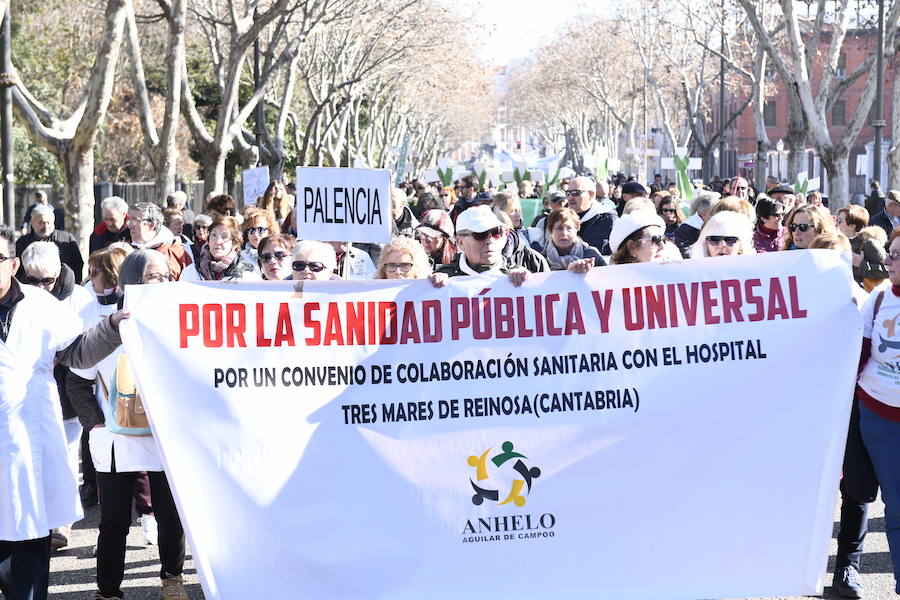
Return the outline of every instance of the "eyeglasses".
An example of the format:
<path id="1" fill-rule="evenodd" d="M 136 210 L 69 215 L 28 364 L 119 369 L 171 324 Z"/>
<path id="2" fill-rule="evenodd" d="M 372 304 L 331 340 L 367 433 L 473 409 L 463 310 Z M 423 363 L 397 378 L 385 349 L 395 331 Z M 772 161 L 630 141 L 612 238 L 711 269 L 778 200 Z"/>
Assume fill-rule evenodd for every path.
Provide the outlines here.
<path id="1" fill-rule="evenodd" d="M 810 224 L 795 224 L 790 225 L 789 229 L 791 233 L 793 233 L 798 230 L 805 233 L 814 225 Z"/>
<path id="2" fill-rule="evenodd" d="M 495 228 L 488 230 L 484 232 L 472 232 L 460 234 L 464 236 L 468 235 L 477 241 L 482 242 L 491 237 L 495 239 L 499 239 L 503 235 L 504 229 L 501 227 L 495 227 Z"/>
<path id="3" fill-rule="evenodd" d="M 15 259 L 17 257 L 13 256 L 0 256 L 0 263 L 2 263 L 6 261 Z"/>
<path id="4" fill-rule="evenodd" d="M 643 237 L 638 240 L 642 243 L 645 242 L 649 242 L 655 245 L 660 246 L 664 245 L 665 239 L 664 235 L 654 235 L 649 237 Z"/>
<path id="5" fill-rule="evenodd" d="M 143 276 L 142 281 L 144 284 L 153 283 L 159 283 L 171 281 L 173 280 L 173 276 L 169 273 L 161 274 L 163 273 L 152 273 Z"/>
<path id="6" fill-rule="evenodd" d="M 248 235 L 258 234 L 259 235 L 266 235 L 270 230 L 266 227 L 250 227 L 245 230 Z"/>
<path id="7" fill-rule="evenodd" d="M 392 273 L 398 271 L 398 270 L 402 273 L 408 273 L 413 267 L 413 263 L 391 263 L 389 262 L 384 264 L 385 270 Z"/>
<path id="8" fill-rule="evenodd" d="M 57 281 L 57 277 L 35 278 L 30 276 L 26 276 L 25 283 L 32 285 L 38 285 L 51 286 Z"/>
<path id="9" fill-rule="evenodd" d="M 567 196 L 572 197 L 577 197 L 581 195 L 581 194 L 585 192 L 585 190 L 575 189 L 570 189 L 565 192 Z"/>
<path id="10" fill-rule="evenodd" d="M 299 272 L 304 270 L 308 267 L 310 271 L 315 272 L 320 272 L 325 269 L 325 264 L 321 262 L 293 261 L 292 264 L 292 269 Z"/>
<path id="11" fill-rule="evenodd" d="M 288 254 L 284 252 L 277 251 L 273 253 L 264 253 L 259 255 L 261 263 L 266 263 L 274 259 L 279 262 L 283 261 L 288 255 Z"/>
<path id="12" fill-rule="evenodd" d="M 780 219 L 783 218 L 785 213 L 783 212 L 778 212 L 773 214 L 768 218 L 776 217 Z"/>
<path id="13" fill-rule="evenodd" d="M 660 211 L 663 214 L 676 214 L 676 209 L 670 208 L 665 208 Z"/>
<path id="14" fill-rule="evenodd" d="M 208 231 L 210 227 L 203 225 L 194 225 L 193 229 L 194 229 L 195 232 L 200 231 Z"/>
<path id="15" fill-rule="evenodd" d="M 713 245 L 718 245 L 724 242 L 728 247 L 732 247 L 739 242 L 739 237 L 735 236 L 729 236 L 711 235 L 706 237 L 707 242 Z"/>
<path id="16" fill-rule="evenodd" d="M 223 241 L 231 239 L 231 234 L 227 233 L 218 233 L 212 234 L 208 237 L 212 241 Z"/>

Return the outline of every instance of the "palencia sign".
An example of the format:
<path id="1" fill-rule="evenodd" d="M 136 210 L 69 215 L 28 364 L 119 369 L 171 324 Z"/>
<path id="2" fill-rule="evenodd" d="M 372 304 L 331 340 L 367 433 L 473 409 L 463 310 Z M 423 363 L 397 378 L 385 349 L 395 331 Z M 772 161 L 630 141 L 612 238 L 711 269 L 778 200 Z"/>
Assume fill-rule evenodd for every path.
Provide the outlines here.
<path id="1" fill-rule="evenodd" d="M 295 209 L 297 233 L 303 239 L 330 241 L 367 242 L 384 243 L 390 241 L 391 233 L 391 178 L 389 170 L 381 169 L 334 168 L 316 167 L 298 167 L 296 174 L 297 191 Z"/>

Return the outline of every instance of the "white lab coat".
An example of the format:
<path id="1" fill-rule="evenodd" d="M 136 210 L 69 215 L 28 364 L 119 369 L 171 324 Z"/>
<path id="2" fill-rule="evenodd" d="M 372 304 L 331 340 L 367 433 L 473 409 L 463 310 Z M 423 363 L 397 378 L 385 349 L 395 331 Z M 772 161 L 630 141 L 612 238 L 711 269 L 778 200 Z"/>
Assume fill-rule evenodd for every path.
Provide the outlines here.
<path id="1" fill-rule="evenodd" d="M 69 346 L 82 332 L 81 321 L 70 309 L 43 290 L 32 286 L 20 286 L 25 297 L 16 306 L 7 341 L 0 343 L 0 540 L 19 541 L 44 537 L 54 528 L 75 522 L 83 516 L 74 475 L 68 464 L 66 439 L 53 367 L 56 352 Z"/>

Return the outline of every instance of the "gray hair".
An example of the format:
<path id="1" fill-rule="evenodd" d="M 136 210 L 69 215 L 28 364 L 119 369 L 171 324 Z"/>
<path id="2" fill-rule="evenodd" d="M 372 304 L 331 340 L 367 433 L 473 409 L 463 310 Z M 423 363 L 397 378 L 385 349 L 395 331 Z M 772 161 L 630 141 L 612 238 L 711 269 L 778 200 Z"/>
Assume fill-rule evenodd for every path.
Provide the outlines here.
<path id="1" fill-rule="evenodd" d="M 151 263 L 155 263 L 163 269 L 165 273 L 170 273 L 170 269 L 165 256 L 156 250 L 138 249 L 128 255 L 121 265 L 119 276 L 119 286 L 142 284 L 145 271 Z"/>
<path id="2" fill-rule="evenodd" d="M 209 228 L 211 225 L 213 220 L 211 216 L 206 214 L 201 214 L 195 216 L 193 224 L 195 228 L 199 226 Z"/>
<path id="3" fill-rule="evenodd" d="M 326 267 L 333 270 L 337 264 L 337 260 L 334 248 L 329 244 L 323 242 L 310 240 L 301 240 L 295 246 L 293 252 L 293 258 L 296 260 L 299 255 L 312 252 L 324 254 L 327 259 L 322 261 L 326 264 Z"/>
<path id="4" fill-rule="evenodd" d="M 118 196 L 109 196 L 101 201 L 100 206 L 101 210 L 118 211 L 116 212 L 127 213 L 129 209 L 127 202 L 122 198 Z"/>
<path id="5" fill-rule="evenodd" d="M 5 224 L 0 224 L 0 239 L 5 240 L 8 247 L 8 256 L 12 257 L 16 257 L 16 250 L 15 246 L 16 234 L 14 230 L 9 226 Z"/>
<path id="6" fill-rule="evenodd" d="M 142 213 L 144 214 L 146 219 L 150 219 L 156 232 L 160 230 L 163 224 L 163 214 L 161 208 L 155 204 L 150 202 L 138 202 L 132 206 L 129 210 Z"/>
<path id="7" fill-rule="evenodd" d="M 184 191 L 178 190 L 167 196 L 166 201 L 166 206 L 169 208 L 174 208 L 176 201 L 181 201 L 186 204 L 188 199 L 187 195 Z"/>
<path id="8" fill-rule="evenodd" d="M 691 214 L 697 214 L 701 212 L 707 212 L 712 205 L 720 199 L 720 194 L 706 190 L 702 190 L 695 193 L 691 206 Z"/>
<path id="9" fill-rule="evenodd" d="M 35 241 L 28 245 L 21 256 L 23 265 L 26 272 L 44 274 L 44 275 L 59 274 L 61 270 L 61 264 L 58 246 L 55 243 L 46 241 Z"/>
<path id="10" fill-rule="evenodd" d="M 38 216 L 41 216 L 45 218 L 52 217 L 55 222 L 55 213 L 53 208 L 48 205 L 41 204 L 36 206 L 32 209 L 31 218 L 33 219 Z"/>

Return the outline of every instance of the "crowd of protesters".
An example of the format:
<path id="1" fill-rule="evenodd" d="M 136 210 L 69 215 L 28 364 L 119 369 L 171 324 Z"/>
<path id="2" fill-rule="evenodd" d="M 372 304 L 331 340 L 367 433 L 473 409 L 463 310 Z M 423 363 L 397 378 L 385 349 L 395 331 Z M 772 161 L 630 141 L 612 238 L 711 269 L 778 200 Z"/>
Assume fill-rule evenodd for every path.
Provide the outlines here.
<path id="1" fill-rule="evenodd" d="M 34 203 L 18 241 L 12 229 L 0 229 L 0 335 L 13 351 L 35 354 L 57 383 L 42 396 L 42 413 L 23 425 L 23 439 L 10 442 L 0 463 L 16 465 L 0 474 L 0 489 L 9 494 L 36 473 L 73 482 L 81 476 L 80 501 L 85 507 L 100 503 L 101 516 L 97 543 L 96 600 L 121 599 L 126 539 L 134 505 L 145 542 L 159 545 L 163 598 L 186 599 L 182 576 L 186 537 L 140 401 L 120 406 L 110 400 L 115 395 L 138 398 L 125 354 L 117 345 L 124 286 L 179 281 L 426 279 L 439 288 L 454 276 L 504 276 L 517 286 L 535 273 L 563 270 L 579 273 L 617 265 L 823 248 L 847 250 L 852 258 L 855 298 L 865 321 L 865 337 L 841 483 L 842 507 L 834 588 L 842 597 L 861 598 L 859 570 L 868 507 L 881 487 L 896 584 L 900 594 L 900 397 L 880 366 L 893 359 L 872 342 L 874 325 L 900 310 L 900 191 L 874 198 L 868 207 L 849 205 L 831 214 L 818 192 L 804 196 L 775 181 L 759 192 L 742 176 L 694 189 L 689 202 L 681 200 L 677 186 L 656 176 L 650 186 L 622 176 L 597 181 L 586 175 L 563 180 L 553 191 L 527 181 L 505 190 L 494 189 L 468 174 L 449 186 L 415 180 L 391 191 L 391 241 L 384 245 L 303 239 L 293 217 L 294 199 L 288 186 L 274 181 L 254 205 L 239 210 L 236 200 L 223 192 L 209 195 L 204 214 L 191 212 L 184 192 L 174 192 L 160 205 L 144 202 L 131 205 L 114 196 L 101 202 L 102 221 L 91 235 L 87 274 L 75 238 L 55 227 L 55 211 L 44 201 Z M 26 520 L 0 515 L 0 586 L 10 599 L 45 598 L 50 555 L 68 544 L 69 525 L 78 517 L 70 497 L 52 498 L 38 485 L 20 497 L 2 497 L 3 514 L 35 512 Z M 40 315 L 50 340 L 44 348 L 21 337 Z M 46 470 L 33 454 L 57 452 L 63 461 Z M 543 199 L 543 209 L 526 223 L 522 203 Z M 35 394 L 29 382 L 20 400 Z"/>

